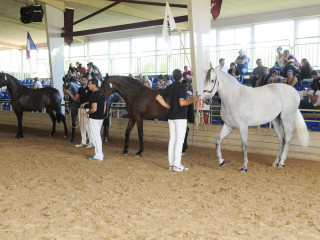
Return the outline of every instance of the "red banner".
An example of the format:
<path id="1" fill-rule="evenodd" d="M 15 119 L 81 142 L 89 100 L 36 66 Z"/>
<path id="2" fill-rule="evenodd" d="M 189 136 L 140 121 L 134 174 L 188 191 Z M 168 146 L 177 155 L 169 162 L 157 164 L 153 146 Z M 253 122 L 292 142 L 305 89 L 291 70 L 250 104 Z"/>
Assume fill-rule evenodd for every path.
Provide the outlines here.
<path id="1" fill-rule="evenodd" d="M 211 12 L 214 20 L 215 20 L 219 17 L 222 4 L 222 0 L 211 0 Z"/>
<path id="2" fill-rule="evenodd" d="M 65 8 L 64 17 L 64 26 L 65 34 L 64 41 L 70 46 L 72 44 L 73 40 L 73 35 L 72 37 L 73 29 L 73 23 L 74 13 L 74 9 L 69 8 Z"/>

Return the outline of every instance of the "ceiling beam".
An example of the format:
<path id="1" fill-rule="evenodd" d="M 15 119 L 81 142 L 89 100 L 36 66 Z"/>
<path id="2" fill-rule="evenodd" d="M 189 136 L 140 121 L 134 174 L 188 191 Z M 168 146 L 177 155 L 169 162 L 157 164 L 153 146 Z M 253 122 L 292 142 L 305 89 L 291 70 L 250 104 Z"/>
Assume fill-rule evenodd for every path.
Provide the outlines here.
<path id="1" fill-rule="evenodd" d="M 16 45 L 14 44 L 0 41 L 0 45 L 2 45 L 10 48 L 19 49 L 23 49 L 26 47 L 24 46 Z"/>
<path id="2" fill-rule="evenodd" d="M 154 20 L 148 21 L 122 25 L 107 27 L 94 29 L 78 31 L 71 33 L 72 36 L 87 36 L 87 35 L 103 33 L 109 32 L 126 30 L 130 29 L 147 27 L 161 25 L 163 24 L 163 19 L 157 19 L 159 20 Z M 188 20 L 188 16 L 186 16 L 188 15 L 182 16 L 176 17 L 174 18 L 176 23 L 189 21 Z M 65 37 L 65 33 L 61 33 L 61 37 Z"/>
<path id="3" fill-rule="evenodd" d="M 139 1 L 133 0 L 122 0 L 122 2 L 130 3 L 135 4 L 151 5 L 156 6 L 166 6 L 166 3 L 156 2 Z M 170 7 L 185 8 L 187 8 L 187 5 L 180 4 L 176 4 L 170 3 Z M 118 1 L 116 0 L 108 0 L 111 1 Z"/>
<path id="4" fill-rule="evenodd" d="M 39 2 L 46 4 L 55 8 L 59 9 L 64 12 L 65 10 L 65 1 L 51 0 L 36 0 Z"/>
<path id="5" fill-rule="evenodd" d="M 1 16 L 0 17 L 0 21 L 2 21 L 16 24 L 21 25 L 28 27 L 35 28 L 42 30 L 45 30 L 46 29 L 45 26 L 39 25 L 41 24 L 36 24 L 32 23 L 26 24 L 23 23 L 19 20 L 14 19 Z"/>

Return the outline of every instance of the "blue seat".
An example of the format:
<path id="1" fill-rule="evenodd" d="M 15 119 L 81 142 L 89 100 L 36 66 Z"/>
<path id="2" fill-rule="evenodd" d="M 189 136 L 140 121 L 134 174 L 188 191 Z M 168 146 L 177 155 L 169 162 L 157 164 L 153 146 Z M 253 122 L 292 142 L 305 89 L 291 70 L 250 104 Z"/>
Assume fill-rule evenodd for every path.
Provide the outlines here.
<path id="1" fill-rule="evenodd" d="M 26 84 L 26 80 L 22 80 L 21 84 L 24 85 Z"/>
<path id="2" fill-rule="evenodd" d="M 154 78 L 152 83 L 154 84 L 158 83 L 158 78 L 156 77 Z"/>

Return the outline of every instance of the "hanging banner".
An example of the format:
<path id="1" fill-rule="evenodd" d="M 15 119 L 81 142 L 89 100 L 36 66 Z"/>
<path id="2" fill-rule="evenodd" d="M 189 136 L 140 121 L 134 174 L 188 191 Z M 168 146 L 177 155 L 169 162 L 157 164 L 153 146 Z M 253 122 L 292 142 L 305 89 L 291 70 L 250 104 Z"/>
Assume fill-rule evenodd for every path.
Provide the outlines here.
<path id="1" fill-rule="evenodd" d="M 64 28 L 65 34 L 64 41 L 70 46 L 72 44 L 73 40 L 73 35 L 72 37 L 73 29 L 73 25 L 74 13 L 74 9 L 69 8 L 65 8 L 64 17 Z"/>

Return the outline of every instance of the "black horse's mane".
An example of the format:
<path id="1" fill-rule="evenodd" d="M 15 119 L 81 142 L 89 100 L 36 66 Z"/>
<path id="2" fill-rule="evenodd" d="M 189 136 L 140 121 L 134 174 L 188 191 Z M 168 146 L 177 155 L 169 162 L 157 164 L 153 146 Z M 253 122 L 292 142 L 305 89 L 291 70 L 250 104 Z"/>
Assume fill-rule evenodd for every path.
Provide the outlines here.
<path id="1" fill-rule="evenodd" d="M 13 80 L 15 81 L 20 85 L 25 87 L 20 81 L 13 76 L 7 73 L 1 72 L 1 76 L 4 78 L 6 74 L 7 78 L 9 77 Z"/>
<path id="2" fill-rule="evenodd" d="M 116 80 L 120 79 L 126 81 L 126 83 L 137 86 L 145 87 L 142 83 L 135 79 L 127 76 L 122 76 L 118 75 L 114 76 L 113 76 L 109 78 L 115 77 L 117 77 L 112 79 L 118 79 Z M 108 79 L 110 78 L 106 79 L 104 80 L 110 80 Z"/>

